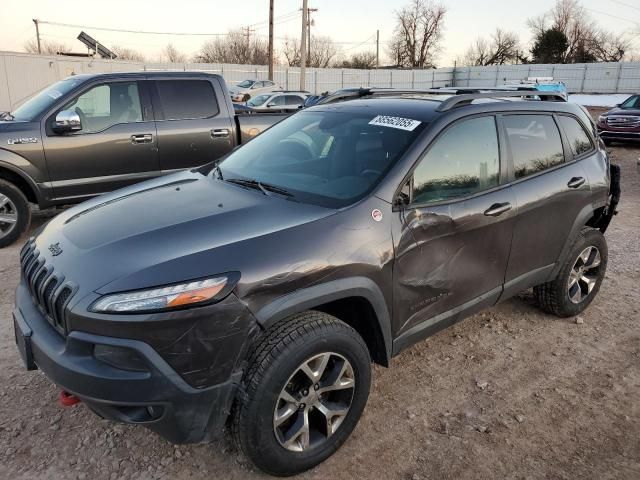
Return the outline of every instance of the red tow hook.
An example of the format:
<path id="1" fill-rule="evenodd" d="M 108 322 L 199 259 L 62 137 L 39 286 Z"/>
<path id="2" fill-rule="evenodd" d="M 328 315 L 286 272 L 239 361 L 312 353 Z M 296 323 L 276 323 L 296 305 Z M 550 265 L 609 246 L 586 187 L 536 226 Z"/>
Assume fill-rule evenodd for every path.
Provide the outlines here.
<path id="1" fill-rule="evenodd" d="M 63 390 L 61 390 L 59 396 L 59 400 L 61 405 L 65 407 L 69 407 L 74 405 L 80 402 L 81 401 L 78 397 Z"/>

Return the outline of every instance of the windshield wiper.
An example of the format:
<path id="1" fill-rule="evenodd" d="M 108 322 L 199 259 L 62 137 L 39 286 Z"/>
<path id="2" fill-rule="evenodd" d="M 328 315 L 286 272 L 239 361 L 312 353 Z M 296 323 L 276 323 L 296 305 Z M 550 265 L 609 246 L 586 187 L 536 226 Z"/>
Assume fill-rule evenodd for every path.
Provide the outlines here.
<path id="1" fill-rule="evenodd" d="M 216 163 L 213 169 L 213 171 L 217 174 L 217 178 L 220 180 L 224 180 L 222 171 L 219 166 L 219 163 Z"/>
<path id="2" fill-rule="evenodd" d="M 16 118 L 9 112 L 0 112 L 0 120 L 11 121 L 12 121 Z"/>
<path id="3" fill-rule="evenodd" d="M 228 182 L 237 184 L 243 186 L 260 190 L 264 194 L 268 196 L 273 192 L 289 197 L 294 197 L 294 195 L 289 191 L 281 187 L 273 185 L 252 179 L 231 178 L 226 180 Z"/>

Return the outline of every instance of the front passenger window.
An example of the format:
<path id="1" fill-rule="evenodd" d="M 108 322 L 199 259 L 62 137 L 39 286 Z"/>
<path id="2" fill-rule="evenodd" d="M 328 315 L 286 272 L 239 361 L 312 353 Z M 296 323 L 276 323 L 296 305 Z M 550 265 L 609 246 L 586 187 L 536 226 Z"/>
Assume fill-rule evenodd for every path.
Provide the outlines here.
<path id="1" fill-rule="evenodd" d="M 495 120 L 493 116 L 464 120 L 447 129 L 435 142 L 422 159 L 414 172 L 413 200 L 416 204 L 449 200 L 469 195 L 498 185 L 499 177 L 499 152 Z"/>
<path id="2" fill-rule="evenodd" d="M 92 133 L 102 131 L 116 124 L 142 121 L 142 112 L 138 89 L 136 82 L 118 82 L 109 84 L 104 84 L 93 87 L 65 105 L 62 110 L 73 110 L 78 114 L 82 123 L 82 129 L 80 133 Z"/>

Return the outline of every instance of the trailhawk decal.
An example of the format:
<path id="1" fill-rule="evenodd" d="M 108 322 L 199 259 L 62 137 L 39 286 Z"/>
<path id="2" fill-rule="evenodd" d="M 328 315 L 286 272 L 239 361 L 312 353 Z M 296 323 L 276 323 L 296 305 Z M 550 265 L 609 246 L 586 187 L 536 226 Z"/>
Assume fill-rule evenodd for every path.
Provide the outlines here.
<path id="1" fill-rule="evenodd" d="M 371 125 L 383 126 L 393 128 L 409 131 L 413 131 L 418 126 L 422 123 L 416 120 L 406 118 L 389 116 L 382 115 L 378 115 L 368 123 Z"/>

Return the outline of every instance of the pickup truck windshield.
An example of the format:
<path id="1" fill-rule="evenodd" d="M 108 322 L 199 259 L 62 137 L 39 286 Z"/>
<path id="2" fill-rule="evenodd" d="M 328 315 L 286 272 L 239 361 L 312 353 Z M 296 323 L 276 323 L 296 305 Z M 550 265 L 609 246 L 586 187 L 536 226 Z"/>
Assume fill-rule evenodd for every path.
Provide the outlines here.
<path id="1" fill-rule="evenodd" d="M 292 194 L 292 199 L 331 208 L 339 208 L 352 204 L 370 192 L 413 142 L 423 129 L 425 124 L 416 120 L 378 115 L 368 112 L 307 111 L 298 113 L 279 123 L 229 155 L 221 162 L 219 172 L 224 180 L 252 180 L 284 189 Z"/>
<path id="2" fill-rule="evenodd" d="M 58 82 L 44 89 L 28 100 L 11 113 L 15 120 L 28 121 L 33 121 L 42 113 L 61 97 L 83 82 L 80 79 L 69 78 Z"/>

